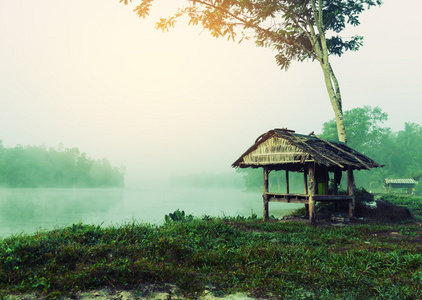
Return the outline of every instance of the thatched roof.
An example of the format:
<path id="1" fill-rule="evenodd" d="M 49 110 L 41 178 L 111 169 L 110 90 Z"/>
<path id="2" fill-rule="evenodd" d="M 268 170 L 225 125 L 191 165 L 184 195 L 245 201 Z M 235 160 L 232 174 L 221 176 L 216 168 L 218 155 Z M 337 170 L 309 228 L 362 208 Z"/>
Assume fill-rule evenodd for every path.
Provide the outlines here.
<path id="1" fill-rule="evenodd" d="M 385 183 L 388 184 L 418 184 L 416 183 L 418 182 L 411 178 L 407 179 L 387 179 L 389 178 L 385 179 Z"/>
<path id="2" fill-rule="evenodd" d="M 274 129 L 258 137 L 254 144 L 237 160 L 231 166 L 236 167 L 245 168 L 249 167 L 256 168 L 265 166 L 270 169 L 278 170 L 303 171 L 304 167 L 307 162 L 314 162 L 318 164 L 327 166 L 331 172 L 336 166 L 345 170 L 349 165 L 353 169 L 368 169 L 382 166 L 377 163 L 368 157 L 356 151 L 349 147 L 344 143 L 340 142 L 327 141 L 313 134 L 307 135 L 297 134 L 290 130 L 284 129 Z"/>
<path id="3" fill-rule="evenodd" d="M 385 179 L 385 185 L 388 186 L 399 188 L 402 187 L 412 187 L 419 183 L 418 182 L 411 178 L 405 179 L 387 179 L 389 178 Z"/>

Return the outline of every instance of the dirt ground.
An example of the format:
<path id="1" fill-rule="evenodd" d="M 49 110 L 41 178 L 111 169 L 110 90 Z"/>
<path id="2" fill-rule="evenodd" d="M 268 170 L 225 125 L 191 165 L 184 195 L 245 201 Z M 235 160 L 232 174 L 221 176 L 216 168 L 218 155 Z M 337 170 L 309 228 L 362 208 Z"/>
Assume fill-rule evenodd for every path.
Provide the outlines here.
<path id="1" fill-rule="evenodd" d="M 57 298 L 41 296 L 35 294 L 17 295 L 12 295 L 6 296 L 5 300 L 38 300 L 42 299 L 79 300 L 86 300 L 90 299 L 99 300 L 124 300 L 147 299 L 161 300 L 180 299 L 187 299 L 177 294 L 177 288 L 173 285 L 168 284 L 158 289 L 154 285 L 145 286 L 140 290 L 133 290 L 129 291 L 117 290 L 107 288 L 85 292 L 78 292 L 75 294 L 64 297 L 57 297 Z M 212 300 L 216 299 L 231 300 L 240 300 L 247 299 L 252 300 L 256 298 L 247 297 L 247 295 L 239 293 L 223 297 L 216 297 L 210 292 L 205 292 L 203 296 L 196 299 L 201 300 Z"/>

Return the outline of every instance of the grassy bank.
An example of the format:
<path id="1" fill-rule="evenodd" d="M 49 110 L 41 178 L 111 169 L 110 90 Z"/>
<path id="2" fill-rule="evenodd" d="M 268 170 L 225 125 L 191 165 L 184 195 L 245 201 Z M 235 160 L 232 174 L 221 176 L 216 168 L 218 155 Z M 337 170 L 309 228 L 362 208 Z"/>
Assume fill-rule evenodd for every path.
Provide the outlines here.
<path id="1" fill-rule="evenodd" d="M 422 299 L 422 227 L 415 223 L 404 225 L 393 224 L 375 225 L 353 223 L 343 227 L 328 225 L 311 226 L 305 223 L 295 222 L 263 221 L 241 218 L 205 218 L 175 222 L 171 221 L 161 226 L 141 224 L 129 224 L 118 227 L 106 227 L 78 224 L 66 228 L 29 235 L 16 235 L 0 241 L 0 298 L 13 293 L 35 292 L 52 299 L 65 295 L 73 295 L 76 291 L 96 289 L 107 286 L 112 288 L 137 290 L 141 297 L 144 292 L 142 288 L 145 284 L 175 283 L 182 295 L 192 298 L 202 295 L 206 289 L 218 295 L 240 292 L 257 297 L 300 299 Z"/>

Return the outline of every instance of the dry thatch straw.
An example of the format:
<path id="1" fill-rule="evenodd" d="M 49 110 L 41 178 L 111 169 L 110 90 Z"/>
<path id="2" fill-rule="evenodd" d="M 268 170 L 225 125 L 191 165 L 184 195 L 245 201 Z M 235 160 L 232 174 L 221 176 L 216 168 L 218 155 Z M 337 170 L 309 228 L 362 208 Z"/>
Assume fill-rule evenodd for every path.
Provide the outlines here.
<path id="1" fill-rule="evenodd" d="M 312 135 L 303 135 L 294 133 L 294 131 L 283 129 L 274 129 L 260 136 L 255 142 L 232 166 L 243 168 L 250 167 L 254 168 L 261 167 L 267 167 L 271 169 L 282 169 L 296 171 L 303 171 L 306 162 L 314 162 L 318 164 L 327 166 L 331 171 L 336 167 L 345 170 L 350 166 L 353 169 L 368 169 L 382 166 L 377 163 L 368 157 L 354 150 L 341 142 L 327 141 Z"/>
<path id="2" fill-rule="evenodd" d="M 268 139 L 261 143 L 259 147 L 254 151 L 248 154 L 243 157 L 243 161 L 245 164 L 256 165 L 265 165 L 285 163 L 298 163 L 307 161 L 311 161 L 310 154 L 305 152 L 300 148 L 291 144 L 287 140 L 277 137 L 271 138 L 273 139 Z"/>

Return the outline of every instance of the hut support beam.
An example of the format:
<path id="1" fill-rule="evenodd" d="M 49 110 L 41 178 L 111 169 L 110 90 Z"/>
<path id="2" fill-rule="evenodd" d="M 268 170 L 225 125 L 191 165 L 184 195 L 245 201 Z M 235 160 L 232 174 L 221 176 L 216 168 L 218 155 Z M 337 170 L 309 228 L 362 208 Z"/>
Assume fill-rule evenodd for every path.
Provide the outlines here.
<path id="1" fill-rule="evenodd" d="M 324 169 L 325 175 L 325 194 L 327 194 L 328 196 L 329 192 L 329 172 L 327 167 L 325 165 L 325 171 Z"/>
<path id="2" fill-rule="evenodd" d="M 334 170 L 334 179 L 333 194 L 336 195 L 338 194 L 338 185 L 340 184 L 341 178 L 341 170 L 336 166 Z"/>
<path id="3" fill-rule="evenodd" d="M 286 194 L 289 194 L 289 171 L 287 170 L 285 171 L 286 185 Z"/>
<path id="4" fill-rule="evenodd" d="M 269 176 L 269 172 L 267 168 L 265 167 L 264 166 L 263 171 L 264 186 L 263 189 L 263 218 L 265 221 L 269 220 L 269 214 L 268 207 L 269 207 L 268 203 L 269 203 L 267 194 L 269 191 L 269 182 L 268 178 Z"/>
<path id="5" fill-rule="evenodd" d="M 308 163 L 309 184 L 309 220 L 310 224 L 315 224 L 315 201 L 314 197 L 315 193 L 315 165 L 314 163 L 310 163 L 309 165 Z"/>
<path id="6" fill-rule="evenodd" d="M 352 219 L 354 218 L 355 204 L 355 200 L 353 188 L 353 184 L 354 180 L 353 175 L 353 171 L 351 167 L 349 165 L 347 173 L 348 189 L 348 193 L 351 197 L 352 195 L 352 199 L 349 203 L 349 218 Z"/>
<path id="7" fill-rule="evenodd" d="M 308 194 L 308 180 L 307 182 L 308 171 L 306 167 L 307 166 L 305 166 L 303 174 L 304 174 L 304 193 L 305 195 Z M 309 204 L 305 204 L 305 217 L 308 218 L 309 218 Z"/>

